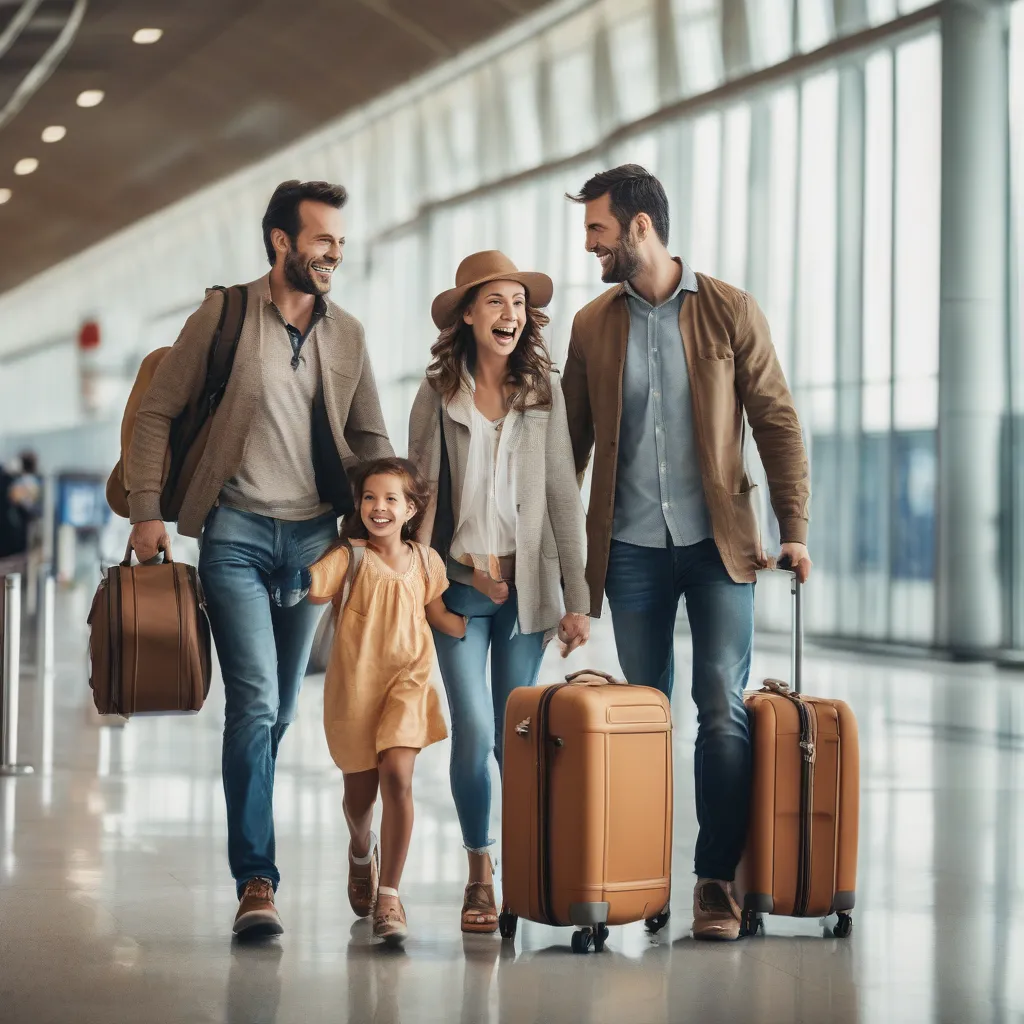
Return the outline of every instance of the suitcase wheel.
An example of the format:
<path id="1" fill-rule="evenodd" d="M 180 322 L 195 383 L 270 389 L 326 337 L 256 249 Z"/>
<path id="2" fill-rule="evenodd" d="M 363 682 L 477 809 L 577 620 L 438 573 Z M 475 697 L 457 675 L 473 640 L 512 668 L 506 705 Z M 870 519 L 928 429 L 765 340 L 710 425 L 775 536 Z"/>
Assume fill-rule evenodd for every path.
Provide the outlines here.
<path id="1" fill-rule="evenodd" d="M 838 917 L 837 925 L 833 928 L 833 935 L 838 938 L 847 938 L 851 935 L 853 928 L 853 920 L 850 914 L 840 913 Z"/>
<path id="2" fill-rule="evenodd" d="M 751 937 L 755 936 L 764 929 L 764 920 L 763 916 L 752 910 L 744 910 L 742 915 L 741 926 L 741 935 L 745 937 Z"/>
<path id="3" fill-rule="evenodd" d="M 666 927 L 669 922 L 671 914 L 670 907 L 667 905 L 660 913 L 645 921 L 645 927 L 648 933 L 652 935 L 656 934 Z"/>
<path id="4" fill-rule="evenodd" d="M 610 933 L 608 928 L 604 925 L 600 925 L 595 928 L 583 928 L 575 932 L 572 937 L 571 947 L 574 954 L 588 954 L 592 947 L 596 953 L 603 952 L 606 941 Z"/>
<path id="5" fill-rule="evenodd" d="M 508 940 L 514 940 L 517 932 L 518 917 L 510 911 L 503 909 L 499 916 L 498 926 L 501 937 Z"/>

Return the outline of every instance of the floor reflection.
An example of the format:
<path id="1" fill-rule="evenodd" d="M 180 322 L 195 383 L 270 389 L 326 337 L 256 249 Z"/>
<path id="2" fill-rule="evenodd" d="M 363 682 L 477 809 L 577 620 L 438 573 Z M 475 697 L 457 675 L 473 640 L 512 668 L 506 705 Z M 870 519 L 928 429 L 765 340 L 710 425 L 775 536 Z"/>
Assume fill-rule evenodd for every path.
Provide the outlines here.
<path id="1" fill-rule="evenodd" d="M 322 690 L 312 679 L 303 694 L 300 716 L 283 746 L 275 800 L 282 885 L 278 898 L 287 931 L 282 941 L 252 946 L 230 941 L 235 891 L 226 873 L 224 811 L 219 772 L 220 693 L 194 718 L 136 719 L 126 726 L 97 719 L 84 676 L 81 595 L 61 595 L 56 672 L 22 681 L 21 755 L 41 769 L 34 778 L 0 780 L 0 982 L 4 1023 L 68 1021 L 380 1022 L 452 1021 L 527 1024 L 573 1021 L 655 1024 L 679 1021 L 1002 1022 L 1024 1019 L 1024 879 L 1018 866 L 1024 835 L 1024 687 L 1018 677 L 987 668 L 873 660 L 813 651 L 807 660 L 808 690 L 850 700 L 860 719 L 863 785 L 860 870 L 855 935 L 847 942 L 825 937 L 818 921 L 769 920 L 766 936 L 725 947 L 698 946 L 687 937 L 690 853 L 695 835 L 689 761 L 696 724 L 684 700 L 677 708 L 676 916 L 668 931 L 652 940 L 638 924 L 613 930 L 604 956 L 573 957 L 568 932 L 522 922 L 514 949 L 493 937 L 460 935 L 459 919 L 465 863 L 447 781 L 447 744 L 424 752 L 416 776 L 417 822 L 403 891 L 412 933 L 404 953 L 383 952 L 372 941 L 369 922 L 353 922 L 345 894 L 345 834 L 339 777 L 328 756 L 320 722 Z M 562 664 L 552 655 L 544 670 L 549 679 L 589 663 L 616 668 L 606 622 L 585 652 Z M 761 643 L 755 658 L 755 676 L 786 674 L 787 651 Z"/>

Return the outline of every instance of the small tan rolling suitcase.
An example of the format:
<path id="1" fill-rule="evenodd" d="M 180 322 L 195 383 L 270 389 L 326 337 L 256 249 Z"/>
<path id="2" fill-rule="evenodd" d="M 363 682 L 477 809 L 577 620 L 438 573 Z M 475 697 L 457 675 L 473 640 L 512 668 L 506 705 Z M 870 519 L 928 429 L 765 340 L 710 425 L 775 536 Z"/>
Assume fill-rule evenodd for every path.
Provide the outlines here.
<path id="1" fill-rule="evenodd" d="M 859 815 L 859 754 L 857 721 L 846 702 L 807 696 L 802 693 L 803 632 L 802 627 L 802 588 L 794 575 L 791 586 L 793 597 L 793 688 L 778 680 L 766 680 L 762 690 L 748 693 L 745 700 L 752 729 L 753 775 L 748 840 L 738 876 L 743 899 L 743 933 L 755 934 L 763 924 L 763 914 L 813 918 L 839 915 L 831 934 L 846 938 L 852 930 L 851 912 L 855 905 Z"/>
<path id="2" fill-rule="evenodd" d="M 571 943 L 574 953 L 603 950 L 609 926 L 643 920 L 661 911 L 669 897 L 672 850 L 673 775 L 671 714 L 668 699 L 656 689 L 622 684 L 602 674 L 586 672 L 569 676 L 564 684 L 514 689 L 506 706 L 503 765 L 502 870 L 503 909 L 498 923 L 503 937 L 514 940 L 518 918 L 559 926 L 578 926 Z"/>
<path id="3" fill-rule="evenodd" d="M 98 713 L 128 717 L 140 713 L 185 713 L 200 711 L 208 695 L 211 678 L 211 640 L 203 593 L 195 567 L 170 561 L 151 565 L 132 565 L 130 545 L 123 562 L 107 571 L 96 592 L 88 620 L 90 628 L 90 684 Z"/>

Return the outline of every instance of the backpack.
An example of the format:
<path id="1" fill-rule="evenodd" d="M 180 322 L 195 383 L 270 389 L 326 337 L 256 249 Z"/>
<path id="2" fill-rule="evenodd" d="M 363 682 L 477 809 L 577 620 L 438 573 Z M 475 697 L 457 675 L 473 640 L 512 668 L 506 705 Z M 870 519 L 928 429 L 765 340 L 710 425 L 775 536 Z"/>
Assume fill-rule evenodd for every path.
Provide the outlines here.
<path id="1" fill-rule="evenodd" d="M 216 287 L 225 297 L 218 323 L 210 342 L 206 379 L 201 390 L 172 422 L 162 475 L 161 516 L 166 523 L 176 521 L 195 470 L 204 452 L 212 420 L 226 389 L 245 316 L 248 294 L 245 286 Z M 163 347 L 152 352 L 143 360 L 130 393 L 121 424 L 121 454 L 107 481 L 106 498 L 113 513 L 129 519 L 129 486 L 124 474 L 137 415 L 158 367 L 171 348 Z"/>

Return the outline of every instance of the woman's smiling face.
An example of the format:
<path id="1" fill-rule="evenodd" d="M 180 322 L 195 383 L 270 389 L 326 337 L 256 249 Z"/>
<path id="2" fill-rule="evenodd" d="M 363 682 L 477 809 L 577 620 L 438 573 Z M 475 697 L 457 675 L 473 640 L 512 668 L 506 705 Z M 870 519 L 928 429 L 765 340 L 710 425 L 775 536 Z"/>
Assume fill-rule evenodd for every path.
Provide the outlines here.
<path id="1" fill-rule="evenodd" d="M 527 295 L 524 286 L 514 281 L 496 281 L 483 284 L 473 301 L 463 315 L 464 321 L 473 328 L 474 336 L 479 352 L 489 352 L 507 359 L 517 346 L 526 325 L 527 315 Z"/>

